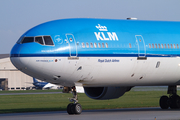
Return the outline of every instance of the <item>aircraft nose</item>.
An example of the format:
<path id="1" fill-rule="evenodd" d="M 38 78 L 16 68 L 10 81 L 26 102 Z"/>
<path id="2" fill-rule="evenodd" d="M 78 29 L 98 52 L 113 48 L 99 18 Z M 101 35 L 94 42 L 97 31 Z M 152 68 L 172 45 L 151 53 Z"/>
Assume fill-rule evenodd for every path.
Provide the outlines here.
<path id="1" fill-rule="evenodd" d="M 29 55 L 29 50 L 27 46 L 24 46 L 20 44 L 16 44 L 12 49 L 10 55 L 10 59 L 12 63 L 16 68 L 20 70 L 20 69 L 27 68 L 27 63 L 28 65 L 29 60 L 26 56 L 28 53 Z"/>
<path id="2" fill-rule="evenodd" d="M 21 46 L 19 44 L 15 44 L 12 49 L 10 55 L 10 59 L 13 65 L 18 69 L 20 69 L 22 67 L 20 63 L 19 56 L 19 54 Z"/>
<path id="3" fill-rule="evenodd" d="M 22 65 L 20 63 L 19 57 L 10 57 L 11 62 L 16 68 L 20 70 L 22 67 Z"/>

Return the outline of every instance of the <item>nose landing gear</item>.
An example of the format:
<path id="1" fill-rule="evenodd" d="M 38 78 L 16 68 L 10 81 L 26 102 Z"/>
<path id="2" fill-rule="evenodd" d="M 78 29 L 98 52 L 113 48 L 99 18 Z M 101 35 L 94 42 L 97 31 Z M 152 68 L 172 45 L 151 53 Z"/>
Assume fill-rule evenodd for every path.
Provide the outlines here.
<path id="1" fill-rule="evenodd" d="M 175 85 L 173 86 L 168 86 L 168 94 L 170 94 L 168 98 L 168 96 L 162 96 L 160 99 L 159 103 L 161 108 L 164 109 L 168 109 L 170 107 L 172 109 L 179 109 L 180 107 L 180 96 L 178 95 L 177 94 L 177 86 Z"/>
<path id="2" fill-rule="evenodd" d="M 80 104 L 78 102 L 77 94 L 75 86 L 71 88 L 73 89 L 72 90 L 73 98 L 69 98 L 70 102 L 74 102 L 69 104 L 68 103 L 67 109 L 67 113 L 70 115 L 77 114 L 75 115 L 81 114 L 82 110 L 82 108 Z"/>

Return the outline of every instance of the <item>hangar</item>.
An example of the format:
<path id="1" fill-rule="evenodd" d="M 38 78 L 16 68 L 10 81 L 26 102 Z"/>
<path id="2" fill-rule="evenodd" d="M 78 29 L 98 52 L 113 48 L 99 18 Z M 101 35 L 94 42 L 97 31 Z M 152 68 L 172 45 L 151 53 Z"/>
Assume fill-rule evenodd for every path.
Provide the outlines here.
<path id="1" fill-rule="evenodd" d="M 30 87 L 30 86 L 34 86 L 32 85 L 33 79 L 32 77 L 25 74 L 20 71 L 14 67 L 15 66 L 11 63 L 10 59 L 9 54 L 0 54 L 0 89 L 3 90 L 23 90 Z"/>

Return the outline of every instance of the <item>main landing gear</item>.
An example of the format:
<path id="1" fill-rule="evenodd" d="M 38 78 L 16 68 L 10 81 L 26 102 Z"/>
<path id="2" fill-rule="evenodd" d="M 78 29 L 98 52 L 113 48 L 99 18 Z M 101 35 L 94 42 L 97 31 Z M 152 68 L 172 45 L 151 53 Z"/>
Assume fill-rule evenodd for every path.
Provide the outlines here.
<path id="1" fill-rule="evenodd" d="M 168 86 L 168 90 L 167 94 L 169 94 L 169 98 L 168 96 L 162 96 L 160 99 L 159 103 L 161 108 L 164 109 L 168 109 L 170 107 L 172 109 L 179 109 L 180 107 L 180 96 L 177 95 L 177 86 L 175 85 L 173 86 Z"/>
<path id="2" fill-rule="evenodd" d="M 80 104 L 76 102 L 78 102 L 77 94 L 75 86 L 71 88 L 73 89 L 72 90 L 73 98 L 68 99 L 71 101 L 69 102 L 74 102 L 69 104 L 68 103 L 67 109 L 67 113 L 70 115 L 77 114 L 81 114 L 82 110 L 82 108 Z"/>

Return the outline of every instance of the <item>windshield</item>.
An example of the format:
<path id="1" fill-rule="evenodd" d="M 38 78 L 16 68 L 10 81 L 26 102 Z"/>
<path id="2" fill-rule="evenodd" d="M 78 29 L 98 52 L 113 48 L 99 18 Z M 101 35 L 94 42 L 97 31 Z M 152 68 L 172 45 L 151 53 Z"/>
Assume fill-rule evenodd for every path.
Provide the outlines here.
<path id="1" fill-rule="evenodd" d="M 24 38 L 21 43 L 27 43 L 34 42 L 34 37 L 24 37 Z"/>
<path id="2" fill-rule="evenodd" d="M 51 37 L 52 36 L 37 36 L 35 37 L 20 37 L 18 41 L 17 40 L 17 44 L 29 43 L 34 42 L 38 43 L 42 45 L 52 45 L 50 46 L 54 45 L 53 41 Z"/>
<path id="3" fill-rule="evenodd" d="M 35 37 L 35 42 L 40 43 L 38 44 L 44 45 L 44 43 L 42 37 L 42 36 L 38 37 Z"/>

